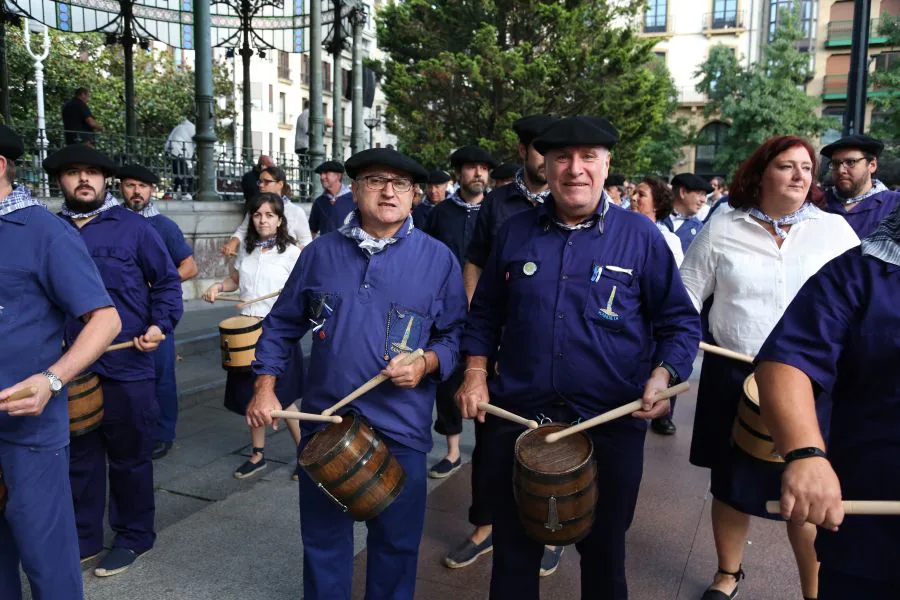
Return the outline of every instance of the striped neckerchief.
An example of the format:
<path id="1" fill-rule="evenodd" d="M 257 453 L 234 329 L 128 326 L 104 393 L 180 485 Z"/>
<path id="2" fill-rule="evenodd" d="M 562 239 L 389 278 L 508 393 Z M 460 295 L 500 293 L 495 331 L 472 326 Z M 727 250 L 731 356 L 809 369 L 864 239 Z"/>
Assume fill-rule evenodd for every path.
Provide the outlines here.
<path id="1" fill-rule="evenodd" d="M 0 200 L 0 217 L 4 216 L 21 209 L 32 206 L 42 206 L 47 209 L 46 204 L 32 197 L 29 189 L 21 185 L 16 185 L 8 195 L 2 200 Z"/>
<path id="2" fill-rule="evenodd" d="M 900 266 L 900 207 L 891 214 L 885 218 L 874 232 L 862 240 L 861 248 L 863 256 L 871 256 L 896 266 Z"/>
<path id="3" fill-rule="evenodd" d="M 60 210 L 60 214 L 73 219 L 83 219 L 90 218 L 117 206 L 119 204 L 115 197 L 107 190 L 105 199 L 103 204 L 95 210 L 85 213 L 76 212 L 71 210 L 64 202 Z"/>

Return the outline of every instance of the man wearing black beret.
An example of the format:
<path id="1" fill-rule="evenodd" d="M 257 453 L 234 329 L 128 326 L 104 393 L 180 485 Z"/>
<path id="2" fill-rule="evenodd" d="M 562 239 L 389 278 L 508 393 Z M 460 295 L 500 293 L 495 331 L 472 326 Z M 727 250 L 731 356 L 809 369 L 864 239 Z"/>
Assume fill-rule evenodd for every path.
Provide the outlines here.
<path id="1" fill-rule="evenodd" d="M 117 174 L 120 181 L 120 193 L 126 208 L 146 218 L 161 237 L 182 281 L 190 280 L 197 275 L 199 270 L 193 258 L 193 252 L 178 225 L 170 218 L 160 213 L 152 198 L 159 180 L 156 174 L 138 163 L 120 167 Z M 156 395 L 159 406 L 159 417 L 154 437 L 153 460 L 160 459 L 168 453 L 174 442 L 178 415 L 177 392 L 175 373 L 176 354 L 174 333 L 162 341 L 154 354 L 156 381 Z"/>
<path id="2" fill-rule="evenodd" d="M 873 233 L 881 221 L 893 212 L 900 203 L 900 193 L 891 191 L 875 177 L 878 167 L 878 158 L 885 145 L 880 141 L 865 135 L 857 134 L 844 137 L 825 147 L 820 151 L 829 161 L 834 185 L 826 190 L 824 210 L 844 217 L 860 239 Z"/>
<path id="3" fill-rule="evenodd" d="M 704 223 L 697 215 L 706 202 L 706 195 L 712 192 L 712 186 L 704 179 L 692 173 L 682 173 L 674 176 L 671 182 L 673 193 L 673 213 L 661 222 L 681 240 L 683 251 L 686 253 L 690 245 L 696 237 Z"/>
<path id="4" fill-rule="evenodd" d="M 464 383 L 455 396 L 464 417 L 484 421 L 482 440 L 493 511 L 493 561 L 490 600 L 538 600 L 543 544 L 530 538 L 519 519 L 513 485 L 516 443 L 523 427 L 486 415 L 477 406 L 486 402 L 525 417 L 568 424 L 587 419 L 641 398 L 642 410 L 587 431 L 593 445 L 594 462 L 603 491 L 597 495 L 593 526 L 576 548 L 581 555 L 581 599 L 625 600 L 628 596 L 625 575 L 625 534 L 633 518 L 642 474 L 646 420 L 668 412 L 668 400 L 656 400 L 656 394 L 690 375 L 700 339 L 700 319 L 683 285 L 673 255 L 656 225 L 641 215 L 613 205 L 604 189 L 613 147 L 618 140 L 614 127 L 595 118 L 571 117 L 552 125 L 531 143 L 545 158 L 545 173 L 551 193 L 538 208 L 512 216 L 498 233 L 472 301 L 460 350 L 466 362 Z M 499 348 L 498 374 L 488 383 L 488 360 Z"/>
<path id="5" fill-rule="evenodd" d="M 282 407 L 274 393 L 275 379 L 287 369 L 290 350 L 311 327 L 314 331 L 309 374 L 304 395 L 304 410 L 320 413 L 380 371 L 388 380 L 359 398 L 340 412 L 356 412 L 375 430 L 406 473 L 405 483 L 393 502 L 368 521 L 367 598 L 413 599 L 418 551 L 424 524 L 426 492 L 426 454 L 432 446 L 430 427 L 437 381 L 448 379 L 458 362 L 458 341 L 465 318 L 466 302 L 458 262 L 446 247 L 414 227 L 410 213 L 414 185 L 425 180 L 428 173 L 412 159 L 390 149 L 368 149 L 353 156 L 345 162 L 357 208 L 339 231 L 319 237 L 306 247 L 263 326 L 252 371 L 257 375 L 253 400 L 247 411 L 248 424 L 254 427 L 272 424 L 271 411 Z M 308 600 L 330 600 L 351 598 L 354 522 L 303 470 L 299 483 L 300 521 L 304 555 L 303 597 Z M 304 421 L 300 453 L 324 424 Z M 424 356 L 405 366 L 402 361 L 415 349 L 424 349 Z"/>
<path id="6" fill-rule="evenodd" d="M 607 179 L 605 185 L 605 189 L 613 203 L 622 207 L 624 199 L 624 191 L 625 177 L 618 174 L 610 174 Z"/>
<path id="7" fill-rule="evenodd" d="M 451 178 L 449 174 L 439 168 L 428 172 L 428 177 L 426 181 L 425 194 L 421 202 L 415 206 L 412 213 L 415 227 L 422 229 L 425 225 L 428 215 L 433 208 L 445 200 L 447 196 L 447 189 Z"/>
<path id="8" fill-rule="evenodd" d="M 512 163 L 503 163 L 491 171 L 492 189 L 497 189 L 513 182 L 515 175 L 519 169 L 519 165 Z"/>
<path id="9" fill-rule="evenodd" d="M 354 203 L 350 191 L 350 187 L 342 183 L 342 178 L 345 171 L 344 165 L 334 160 L 324 162 L 315 168 L 314 172 L 319 175 L 324 192 L 315 199 L 310 210 L 309 223 L 310 230 L 313 238 L 336 230 L 342 226 L 348 214 L 354 210 Z"/>

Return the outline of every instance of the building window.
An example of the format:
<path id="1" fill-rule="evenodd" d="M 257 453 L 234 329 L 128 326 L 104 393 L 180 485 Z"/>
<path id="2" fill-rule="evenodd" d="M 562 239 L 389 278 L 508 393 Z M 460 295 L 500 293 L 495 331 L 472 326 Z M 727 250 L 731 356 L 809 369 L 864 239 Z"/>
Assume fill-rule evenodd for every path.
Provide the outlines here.
<path id="1" fill-rule="evenodd" d="M 286 150 L 286 142 L 285 138 L 280 138 L 279 141 L 279 151 L 281 155 L 285 154 Z"/>
<path id="2" fill-rule="evenodd" d="M 644 32 L 649 33 L 667 32 L 667 0 L 650 0 L 645 16 L 644 27 Z"/>
<path id="3" fill-rule="evenodd" d="M 768 22 L 768 40 L 771 42 L 780 23 L 780 14 L 782 10 L 793 11 L 797 11 L 799 6 L 800 27 L 804 37 L 811 41 L 814 37 L 815 27 L 815 6 L 813 0 L 770 0 Z"/>
<path id="4" fill-rule="evenodd" d="M 274 90 L 273 85 L 270 84 L 268 87 L 268 112 L 270 113 L 274 112 Z"/>
<path id="5" fill-rule="evenodd" d="M 282 124 L 287 124 L 288 122 L 286 95 L 285 93 L 279 93 L 279 122 Z"/>
<path id="6" fill-rule="evenodd" d="M 310 60 L 308 54 L 301 54 L 301 83 L 308 86 L 310 82 Z"/>
<path id="7" fill-rule="evenodd" d="M 281 79 L 290 80 L 290 73 L 289 54 L 285 52 L 278 51 L 278 77 Z"/>
<path id="8" fill-rule="evenodd" d="M 273 138 L 273 134 L 270 132 L 268 135 L 268 143 L 269 153 L 271 154 L 274 150 Z"/>
<path id="9" fill-rule="evenodd" d="M 323 60 L 322 65 L 323 78 L 322 76 L 323 84 L 323 90 L 330 90 L 332 87 L 332 71 L 331 64 L 324 61 Z"/>
<path id="10" fill-rule="evenodd" d="M 716 166 L 716 158 L 724 145 L 729 126 L 721 122 L 714 122 L 707 125 L 699 132 L 696 153 L 694 171 L 697 175 L 708 178 L 717 175 L 725 174 Z"/>
<path id="11" fill-rule="evenodd" d="M 821 135 L 821 142 L 822 146 L 830 144 L 838 140 L 842 135 L 842 130 L 845 107 L 832 107 L 826 108 L 823 112 L 823 117 L 830 117 L 834 121 L 828 129 Z M 828 163 L 823 161 L 823 170 L 828 168 L 826 166 Z"/>
<path id="12" fill-rule="evenodd" d="M 734 28 L 738 26 L 737 4 L 737 0 L 714 0 L 711 24 L 711 29 L 723 29 Z"/>

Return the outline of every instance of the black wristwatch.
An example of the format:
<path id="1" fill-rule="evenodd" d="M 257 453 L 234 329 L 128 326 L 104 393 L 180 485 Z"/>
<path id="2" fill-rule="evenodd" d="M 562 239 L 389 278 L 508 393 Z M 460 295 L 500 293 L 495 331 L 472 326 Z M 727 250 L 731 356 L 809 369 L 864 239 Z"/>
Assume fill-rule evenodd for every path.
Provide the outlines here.
<path id="1" fill-rule="evenodd" d="M 663 368 L 669 373 L 670 377 L 669 387 L 676 385 L 680 382 L 680 378 L 678 374 L 675 369 L 671 365 L 664 361 L 659 362 L 655 368 Z"/>
<path id="2" fill-rule="evenodd" d="M 783 456 L 785 463 L 789 463 L 795 460 L 807 458 L 818 457 L 827 458 L 826 452 L 820 448 L 814 447 L 803 447 L 792 450 Z"/>

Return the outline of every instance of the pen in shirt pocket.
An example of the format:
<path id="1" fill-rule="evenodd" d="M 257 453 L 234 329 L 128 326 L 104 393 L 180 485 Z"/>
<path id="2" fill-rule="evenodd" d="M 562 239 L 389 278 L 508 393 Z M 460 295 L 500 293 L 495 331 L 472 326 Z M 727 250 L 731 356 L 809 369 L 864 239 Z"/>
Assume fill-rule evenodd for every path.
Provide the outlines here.
<path id="1" fill-rule="evenodd" d="M 599 281 L 603 270 L 603 266 L 595 262 L 592 266 L 592 270 L 591 281 L 595 283 Z"/>

